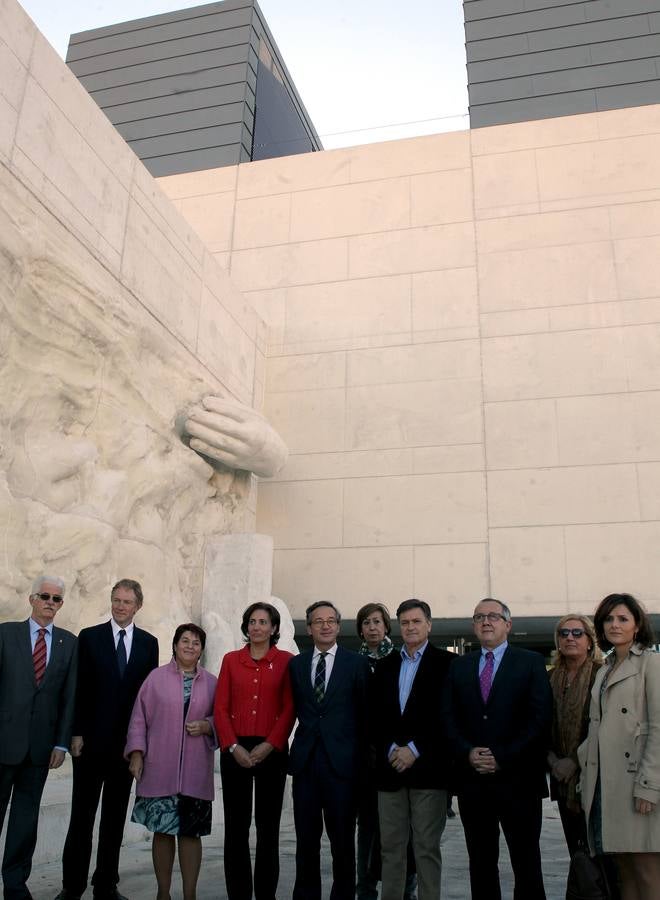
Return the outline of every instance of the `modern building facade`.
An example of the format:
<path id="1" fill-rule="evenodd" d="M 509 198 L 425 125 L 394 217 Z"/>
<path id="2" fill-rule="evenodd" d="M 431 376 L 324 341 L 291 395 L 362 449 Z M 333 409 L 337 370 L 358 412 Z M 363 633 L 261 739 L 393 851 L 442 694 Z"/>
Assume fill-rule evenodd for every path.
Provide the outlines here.
<path id="1" fill-rule="evenodd" d="M 152 175 L 166 175 L 321 149 L 321 143 L 262 14 L 255 0 L 227 0 L 136 20 L 72 35 L 66 62 Z"/>
<path id="2" fill-rule="evenodd" d="M 658 103 L 660 99 L 660 0 L 476 0 L 465 0 L 464 4 L 471 128 Z"/>

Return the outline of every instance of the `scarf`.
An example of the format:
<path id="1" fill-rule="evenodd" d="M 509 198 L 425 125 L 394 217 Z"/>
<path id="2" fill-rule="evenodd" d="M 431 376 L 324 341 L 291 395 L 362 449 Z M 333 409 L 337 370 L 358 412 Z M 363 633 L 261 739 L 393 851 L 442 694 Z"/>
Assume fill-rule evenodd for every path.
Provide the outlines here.
<path id="1" fill-rule="evenodd" d="M 557 665 L 550 672 L 550 680 L 554 701 L 552 740 L 553 750 L 559 758 L 569 757 L 577 762 L 576 749 L 586 736 L 588 725 L 591 689 L 600 663 L 588 657 L 569 682 L 568 670 L 560 655 Z M 578 769 L 568 782 L 556 783 L 556 789 L 570 810 L 576 812 L 580 811 L 580 805 L 575 793 L 579 776 Z"/>

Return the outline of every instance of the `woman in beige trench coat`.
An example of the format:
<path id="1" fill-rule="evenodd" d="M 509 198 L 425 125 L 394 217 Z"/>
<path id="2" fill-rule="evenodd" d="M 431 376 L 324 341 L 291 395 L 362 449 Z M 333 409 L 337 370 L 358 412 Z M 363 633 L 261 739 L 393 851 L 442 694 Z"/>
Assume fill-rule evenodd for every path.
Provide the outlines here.
<path id="1" fill-rule="evenodd" d="M 660 896 L 660 695 L 660 656 L 649 649 L 655 641 L 647 614 L 635 598 L 627 594 L 611 594 L 601 602 L 594 616 L 596 635 L 601 649 L 613 651 L 597 676 L 592 691 L 588 737 L 578 750 L 581 768 L 581 802 L 586 816 L 591 853 L 614 854 L 619 874 L 622 900 L 649 900 Z"/>

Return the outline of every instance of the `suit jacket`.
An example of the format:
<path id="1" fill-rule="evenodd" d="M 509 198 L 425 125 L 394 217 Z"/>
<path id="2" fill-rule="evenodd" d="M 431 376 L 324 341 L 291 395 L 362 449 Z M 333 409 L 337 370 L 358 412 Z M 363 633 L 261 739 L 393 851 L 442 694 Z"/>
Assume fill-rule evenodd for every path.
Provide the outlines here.
<path id="1" fill-rule="evenodd" d="M 532 791 L 538 796 L 548 796 L 545 766 L 552 721 L 552 696 L 543 658 L 538 653 L 509 645 L 496 672 L 487 703 L 482 701 L 478 673 L 481 650 L 458 658 L 450 670 L 443 705 L 448 737 L 454 753 L 457 789 L 483 783 L 483 778 L 491 778 L 523 790 Z M 480 775 L 469 765 L 468 754 L 474 746 L 490 747 L 499 766 L 499 772 L 486 776 Z"/>
<path id="2" fill-rule="evenodd" d="M 54 746 L 69 747 L 72 732 L 76 679 L 76 637 L 69 631 L 53 626 L 50 658 L 41 683 L 38 687 L 34 677 L 29 621 L 11 622 L 0 624 L 0 764 L 13 765 L 21 763 L 28 755 L 34 765 L 47 765 Z"/>
<path id="3" fill-rule="evenodd" d="M 122 757 L 131 713 L 138 692 L 147 675 L 158 666 L 158 641 L 154 636 L 138 627 L 134 627 L 131 651 L 124 677 L 120 678 L 111 623 L 107 623 L 83 629 L 79 636 L 79 658 L 75 713 L 73 735 L 82 735 L 84 743 L 83 754 L 111 755 Z"/>
<path id="4" fill-rule="evenodd" d="M 354 652 L 338 646 L 324 698 L 320 704 L 315 698 L 311 677 L 313 651 L 307 651 L 291 659 L 289 666 L 294 703 L 298 723 L 289 757 L 289 773 L 295 776 L 303 770 L 317 748 L 324 748 L 332 766 L 338 775 L 344 778 L 356 777 L 364 758 L 366 743 L 366 696 L 369 668 L 365 658 Z"/>
<path id="5" fill-rule="evenodd" d="M 378 663 L 371 681 L 369 695 L 370 725 L 370 738 L 375 751 L 376 783 L 379 790 L 392 791 L 404 786 L 413 788 L 436 789 L 447 787 L 449 782 L 449 764 L 451 757 L 441 712 L 442 691 L 450 667 L 457 657 L 429 643 L 423 653 L 403 714 L 399 704 L 399 677 L 402 661 L 400 651 L 394 651 Z M 403 746 L 412 741 L 421 755 L 411 768 L 402 773 L 394 771 L 387 758 L 392 743 Z"/>

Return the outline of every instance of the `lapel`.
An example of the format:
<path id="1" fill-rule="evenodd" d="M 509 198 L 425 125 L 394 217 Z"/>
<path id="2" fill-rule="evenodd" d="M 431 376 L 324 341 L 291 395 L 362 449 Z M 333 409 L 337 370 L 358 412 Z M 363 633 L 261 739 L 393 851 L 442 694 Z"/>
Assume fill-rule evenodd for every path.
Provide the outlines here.
<path id="1" fill-rule="evenodd" d="M 19 662 L 27 671 L 31 672 L 34 685 L 36 686 L 36 682 L 34 678 L 34 665 L 33 663 L 29 619 L 21 623 L 20 632 L 20 637 L 18 649 L 18 658 Z"/>
<path id="2" fill-rule="evenodd" d="M 639 657 L 628 657 L 622 662 L 616 670 L 609 675 L 605 689 L 606 694 L 612 686 L 628 678 L 638 675 L 640 666 Z"/>
<path id="3" fill-rule="evenodd" d="M 323 702 L 325 703 L 332 695 L 335 692 L 345 673 L 345 655 L 341 648 L 338 644 L 331 672 L 327 684 Z"/>
<path id="4" fill-rule="evenodd" d="M 100 640 L 102 651 L 106 657 L 108 665 L 112 672 L 113 677 L 119 681 L 119 671 L 111 621 L 109 621 L 101 626 Z"/>
<path id="5" fill-rule="evenodd" d="M 134 626 L 131 649 L 130 655 L 128 659 L 126 670 L 124 677 L 126 679 L 132 672 L 135 667 L 139 665 L 141 659 L 142 643 L 142 631 L 136 626 Z M 119 672 L 118 665 L 117 667 L 117 672 Z M 115 660 L 116 658 L 116 651 L 115 653 Z"/>
<path id="6" fill-rule="evenodd" d="M 430 663 L 429 661 L 432 655 L 432 650 L 429 654 L 430 643 L 423 653 L 413 681 L 403 714 L 404 715 L 411 712 L 414 708 L 419 693 L 422 687 L 425 676 L 426 669 Z M 399 679 L 402 661 L 400 650 L 397 654 L 399 663 L 396 669 L 396 691 L 397 707 L 399 702 Z"/>

